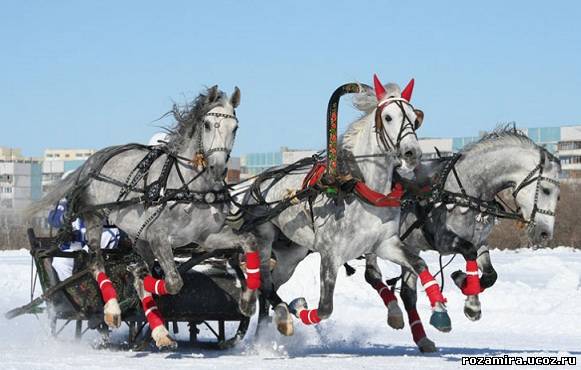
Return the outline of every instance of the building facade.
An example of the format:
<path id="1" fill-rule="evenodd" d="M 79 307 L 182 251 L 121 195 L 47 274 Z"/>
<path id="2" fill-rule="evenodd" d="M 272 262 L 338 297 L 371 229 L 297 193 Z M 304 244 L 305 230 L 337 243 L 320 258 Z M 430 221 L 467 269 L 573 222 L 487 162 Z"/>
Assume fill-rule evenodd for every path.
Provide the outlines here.
<path id="1" fill-rule="evenodd" d="M 318 151 L 307 149 L 290 149 L 287 147 L 281 147 L 280 151 L 276 152 L 251 153 L 241 156 L 240 161 L 240 178 L 245 179 L 256 175 L 268 169 L 269 168 L 285 164 L 291 164 L 303 158 L 312 156 Z"/>
<path id="2" fill-rule="evenodd" d="M 5 209 L 20 210 L 26 208 L 33 201 L 39 200 L 42 196 L 41 187 L 42 171 L 41 162 L 37 160 L 29 158 L 20 158 L 22 159 L 0 160 L 0 208 Z"/>

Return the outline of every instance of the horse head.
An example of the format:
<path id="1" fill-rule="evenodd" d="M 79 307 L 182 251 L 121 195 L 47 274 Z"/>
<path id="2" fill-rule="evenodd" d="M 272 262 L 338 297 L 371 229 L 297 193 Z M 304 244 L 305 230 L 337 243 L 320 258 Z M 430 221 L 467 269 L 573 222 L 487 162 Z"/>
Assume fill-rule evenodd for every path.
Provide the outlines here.
<path id="1" fill-rule="evenodd" d="M 409 170 L 413 169 L 419 164 L 422 154 L 415 132 L 421 126 L 424 116 L 422 111 L 413 107 L 410 103 L 413 91 L 414 83 L 413 78 L 402 91 L 397 84 L 391 83 L 385 85 L 381 83 L 378 77 L 374 74 L 374 90 L 368 89 L 355 100 L 356 108 L 368 112 L 373 110 L 375 130 L 379 144 L 384 151 L 394 151 L 402 163 L 404 168 Z"/>
<path id="2" fill-rule="evenodd" d="M 191 156 L 191 163 L 201 169 L 206 170 L 215 181 L 224 181 L 227 165 L 234 143 L 238 122 L 235 111 L 240 102 L 240 90 L 236 87 L 230 98 L 215 85 L 197 98 L 190 109 L 181 110 L 174 106 L 173 114 L 179 124 L 173 134 L 182 136 L 178 142 L 182 143 L 186 139 L 190 142 L 178 149 L 181 154 Z"/>
<path id="3" fill-rule="evenodd" d="M 540 158 L 536 160 L 536 165 L 528 171 L 521 171 L 520 175 L 523 180 L 514 183 L 514 190 L 512 194 L 516 203 L 520 208 L 522 217 L 528 225 L 528 236 L 534 244 L 544 244 L 553 238 L 555 218 L 555 213 L 560 194 L 559 181 L 559 174 L 561 169 L 560 162 L 543 148 L 539 148 Z"/>

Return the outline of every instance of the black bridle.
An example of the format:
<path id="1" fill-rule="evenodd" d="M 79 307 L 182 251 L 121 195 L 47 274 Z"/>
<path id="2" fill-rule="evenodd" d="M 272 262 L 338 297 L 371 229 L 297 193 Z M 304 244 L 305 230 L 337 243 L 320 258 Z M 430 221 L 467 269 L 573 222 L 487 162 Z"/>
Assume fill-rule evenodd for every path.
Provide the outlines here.
<path id="1" fill-rule="evenodd" d="M 404 104 L 408 106 L 413 110 L 414 110 L 413 106 L 406 100 L 402 98 L 390 97 L 384 101 L 379 103 L 376 110 L 375 121 L 375 131 L 379 145 L 387 152 L 394 151 L 399 151 L 401 142 L 407 136 L 412 135 L 417 139 L 415 131 L 417 127 L 416 123 L 412 122 L 405 110 Z M 402 124 L 398 133 L 395 144 L 387 132 L 381 116 L 384 109 L 392 103 L 397 105 L 402 114 Z"/>
<path id="2" fill-rule="evenodd" d="M 199 128 L 197 138 L 198 150 L 196 153 L 197 160 L 203 163 L 207 163 L 207 158 L 213 154 L 219 152 L 225 152 L 229 159 L 231 152 L 232 148 L 222 147 L 218 147 L 212 148 L 212 147 L 205 151 L 203 139 L 203 128 Z M 209 116 L 221 118 L 226 119 L 232 119 L 239 123 L 238 118 L 234 115 L 224 113 L 210 112 L 205 114 L 205 116 Z M 212 124 L 217 131 L 221 126 L 221 120 Z M 204 123 L 211 124 L 209 121 L 203 120 Z"/>
<path id="3" fill-rule="evenodd" d="M 543 214 L 554 217 L 556 212 L 546 209 L 542 209 L 538 207 L 538 202 L 541 189 L 541 183 L 545 181 L 553 184 L 559 187 L 560 184 L 558 180 L 547 177 L 543 175 L 545 168 L 545 161 L 547 154 L 545 150 L 541 148 L 539 162 L 515 188 L 512 194 L 515 204 L 518 204 L 516 197 L 522 189 L 532 184 L 536 185 L 533 207 L 531 214 L 528 219 L 523 215 L 520 207 L 514 210 L 510 209 L 507 211 L 496 201 L 487 201 L 468 195 L 463 186 L 455 167 L 456 162 L 460 159 L 461 153 L 455 154 L 446 164 L 438 176 L 438 180 L 432 189 L 432 202 L 436 203 L 440 202 L 449 204 L 453 204 L 472 209 L 480 212 L 485 215 L 491 215 L 495 217 L 502 218 L 514 219 L 534 227 L 535 223 L 534 219 L 537 213 Z M 444 189 L 446 182 L 452 172 L 461 192 L 452 192 Z"/>
<path id="4" fill-rule="evenodd" d="M 530 185 L 535 183 L 535 191 L 533 207 L 528 222 L 525 218 L 526 223 L 534 225 L 535 223 L 534 219 L 537 213 L 555 217 L 555 212 L 547 209 L 542 209 L 538 207 L 538 201 L 541 189 L 541 185 L 543 181 L 559 186 L 560 186 L 560 182 L 557 180 L 543 175 L 545 167 L 544 163 L 548 155 L 544 149 L 540 149 L 540 160 L 537 166 L 529 172 L 529 174 L 517 185 L 512 193 L 512 196 L 515 202 L 518 194 L 521 190 Z"/>

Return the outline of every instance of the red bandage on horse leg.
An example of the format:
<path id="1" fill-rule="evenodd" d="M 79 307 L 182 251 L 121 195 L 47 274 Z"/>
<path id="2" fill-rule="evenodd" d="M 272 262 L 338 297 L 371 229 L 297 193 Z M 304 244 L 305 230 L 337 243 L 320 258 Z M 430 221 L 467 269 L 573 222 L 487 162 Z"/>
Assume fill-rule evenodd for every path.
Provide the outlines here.
<path id="1" fill-rule="evenodd" d="M 149 325 L 152 330 L 161 325 L 163 325 L 163 319 L 160 313 L 152 296 L 146 296 L 141 302 L 144 313 Z"/>
<path id="2" fill-rule="evenodd" d="M 409 323 L 411 329 L 414 342 L 418 343 L 422 338 L 426 337 L 422 322 L 416 309 L 414 308 L 407 311 L 408 315 Z"/>
<path id="3" fill-rule="evenodd" d="M 143 280 L 144 285 L 144 289 L 148 292 L 158 295 L 164 295 L 168 294 L 166 290 L 165 283 L 165 281 L 161 279 L 156 279 L 150 275 L 147 275 Z"/>
<path id="4" fill-rule="evenodd" d="M 437 302 L 445 303 L 446 301 L 441 292 L 439 286 L 427 268 L 419 274 L 420 279 L 423 286 L 430 301 L 432 307 L 434 307 Z"/>
<path id="5" fill-rule="evenodd" d="M 246 281 L 248 289 L 255 290 L 259 288 L 261 284 L 260 265 L 260 257 L 258 252 L 246 252 Z"/>
<path id="6" fill-rule="evenodd" d="M 398 300 L 391 290 L 386 285 L 381 282 L 378 282 L 372 285 L 374 289 L 376 289 L 378 293 L 382 299 L 386 307 L 390 302 Z"/>
<path id="7" fill-rule="evenodd" d="M 97 276 L 97 282 L 99 286 L 104 303 L 108 302 L 112 299 L 117 298 L 116 292 L 114 287 L 112 283 L 108 277 L 104 272 L 100 272 Z"/>
<path id="8" fill-rule="evenodd" d="M 305 309 L 299 312 L 299 316 L 303 323 L 307 325 L 310 325 L 319 323 L 322 320 L 318 317 L 318 313 L 317 309 L 309 310 Z"/>
<path id="9" fill-rule="evenodd" d="M 482 292 L 480 284 L 478 268 L 477 262 L 474 260 L 467 260 L 466 263 L 466 277 L 464 285 L 462 288 L 462 293 L 468 296 L 471 295 L 476 295 Z"/>

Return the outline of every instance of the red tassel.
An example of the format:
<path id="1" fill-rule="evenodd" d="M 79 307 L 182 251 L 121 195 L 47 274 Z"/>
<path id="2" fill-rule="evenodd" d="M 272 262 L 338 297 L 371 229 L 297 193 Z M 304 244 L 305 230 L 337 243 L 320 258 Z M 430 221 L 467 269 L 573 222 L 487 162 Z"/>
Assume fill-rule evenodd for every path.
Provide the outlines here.
<path id="1" fill-rule="evenodd" d="M 161 325 L 163 325 L 163 319 L 160 313 L 152 296 L 145 296 L 142 301 L 142 307 L 149 325 L 152 330 Z"/>
<path id="2" fill-rule="evenodd" d="M 373 77 L 374 83 L 374 88 L 377 100 L 379 102 L 382 100 L 386 93 L 386 91 L 383 85 L 375 73 Z"/>
<path id="3" fill-rule="evenodd" d="M 146 291 L 160 296 L 168 294 L 165 285 L 165 281 L 161 279 L 156 279 L 150 275 L 147 275 L 143 280 L 144 284 L 144 288 Z"/>
<path id="4" fill-rule="evenodd" d="M 318 324 L 321 320 L 318 316 L 318 311 L 317 309 L 309 310 L 305 309 L 301 311 L 300 310 L 299 316 L 302 322 L 307 325 Z"/>
<path id="5" fill-rule="evenodd" d="M 103 272 L 99 272 L 97 276 L 97 282 L 99 286 L 104 303 L 108 302 L 112 299 L 117 298 L 115 289 L 107 275 Z"/>
<path id="6" fill-rule="evenodd" d="M 444 304 L 446 301 L 441 292 L 439 286 L 427 268 L 419 274 L 420 279 L 423 286 L 430 301 L 432 308 L 439 302 Z"/>
<path id="7" fill-rule="evenodd" d="M 260 257 L 258 252 L 246 252 L 246 281 L 248 289 L 254 290 L 259 289 L 261 285 L 260 264 Z"/>
<path id="8" fill-rule="evenodd" d="M 468 260 L 470 261 L 466 261 L 466 279 L 464 285 L 462 288 L 462 293 L 468 296 L 471 295 L 476 295 L 482 292 L 479 279 L 477 261 L 473 260 Z"/>
<path id="9" fill-rule="evenodd" d="M 408 84 L 403 90 L 401 94 L 401 97 L 409 102 L 411 101 L 415 80 L 412 78 Z"/>
<path id="10" fill-rule="evenodd" d="M 409 324 L 411 329 L 414 342 L 418 343 L 422 338 L 426 337 L 426 334 L 424 330 L 422 322 L 416 309 L 414 308 L 407 311 L 408 315 Z"/>
<path id="11" fill-rule="evenodd" d="M 386 307 L 389 303 L 393 301 L 397 301 L 396 297 L 391 290 L 386 285 L 381 282 L 378 282 L 373 285 L 373 288 L 377 290 L 378 293 L 382 299 Z"/>

